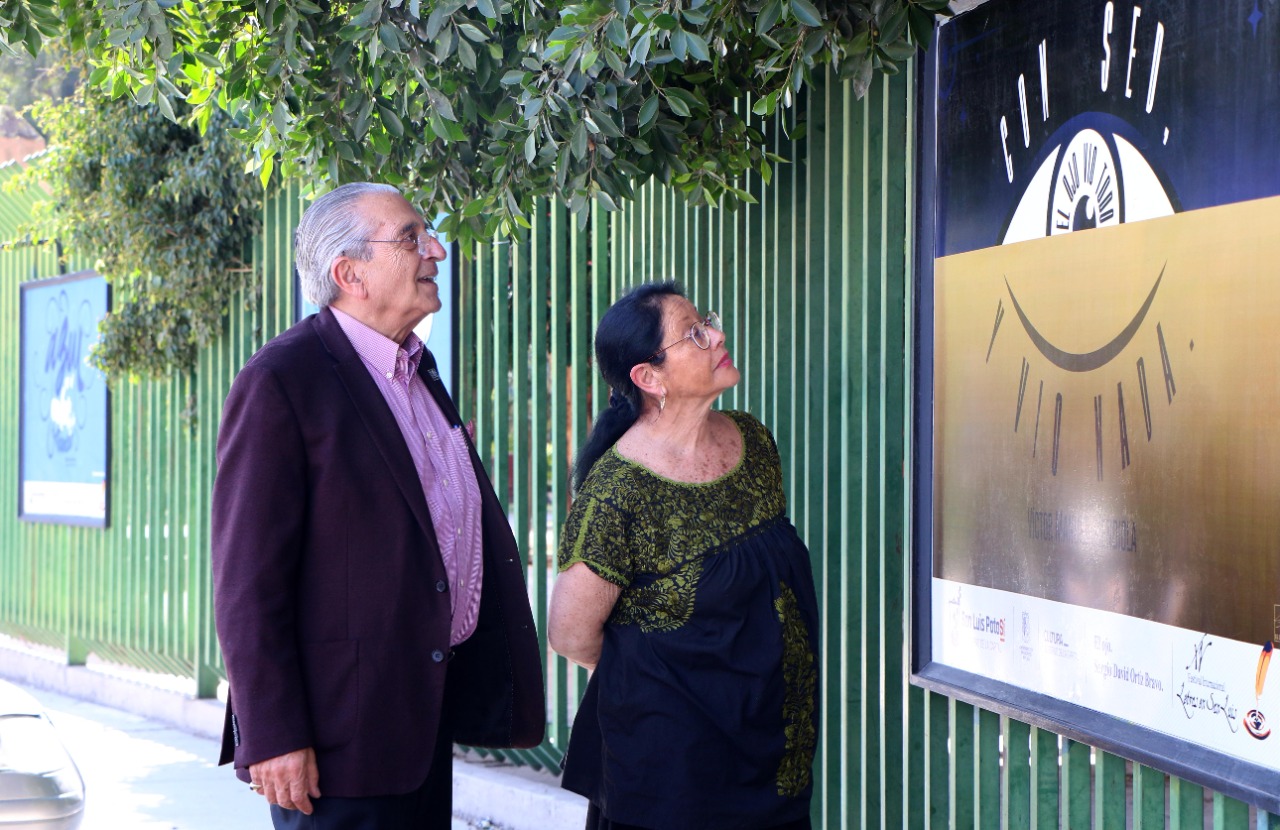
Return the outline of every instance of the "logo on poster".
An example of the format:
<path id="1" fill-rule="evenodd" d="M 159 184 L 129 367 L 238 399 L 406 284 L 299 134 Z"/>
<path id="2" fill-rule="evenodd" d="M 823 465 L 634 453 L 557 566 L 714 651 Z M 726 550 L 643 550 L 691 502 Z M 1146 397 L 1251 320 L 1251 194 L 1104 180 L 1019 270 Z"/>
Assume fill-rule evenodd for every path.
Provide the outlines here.
<path id="1" fill-rule="evenodd" d="M 1259 658 L 1255 675 L 1255 699 L 1260 703 L 1273 651 L 1273 644 L 1269 640 L 1263 647 Z M 1247 712 L 1243 720 L 1247 732 L 1256 739 L 1263 740 L 1270 736 L 1271 731 L 1262 712 L 1257 707 Z"/>
<path id="2" fill-rule="evenodd" d="M 1185 668 L 1187 674 L 1175 696 L 1180 703 L 1185 717 L 1189 720 L 1203 714 L 1221 718 L 1232 733 L 1238 732 L 1237 720 L 1240 714 L 1237 706 L 1232 703 L 1230 693 L 1226 691 L 1226 684 L 1203 674 L 1204 659 L 1212 643 L 1207 634 L 1202 634 L 1199 642 L 1193 646 L 1192 660 Z"/>
<path id="3" fill-rule="evenodd" d="M 1023 610 L 1020 614 L 1020 629 L 1021 641 L 1019 647 L 1019 653 L 1023 660 L 1028 661 L 1032 659 L 1035 650 L 1033 646 L 1033 636 L 1030 618 L 1030 613 Z"/>

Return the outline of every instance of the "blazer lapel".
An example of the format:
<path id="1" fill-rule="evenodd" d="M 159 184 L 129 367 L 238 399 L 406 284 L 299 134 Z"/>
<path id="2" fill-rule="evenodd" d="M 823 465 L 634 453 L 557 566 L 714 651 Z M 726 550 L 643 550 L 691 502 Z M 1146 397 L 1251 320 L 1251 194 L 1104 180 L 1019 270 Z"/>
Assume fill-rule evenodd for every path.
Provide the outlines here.
<path id="1" fill-rule="evenodd" d="M 428 390 L 453 428 L 462 430 L 462 420 L 451 398 L 440 377 L 434 355 L 424 346 L 423 357 L 419 364 L 418 373 L 424 382 Z M 487 487 L 492 492 L 492 485 L 482 464 L 470 433 L 463 429 L 473 469 L 484 494 Z"/>
<path id="2" fill-rule="evenodd" d="M 335 371 L 350 397 L 355 408 L 364 422 L 374 445 L 389 469 L 392 477 L 419 523 L 430 539 L 435 540 L 435 532 L 423 490 L 399 425 L 365 365 L 346 336 L 330 309 L 324 307 L 316 317 L 317 332 L 335 361 Z"/>

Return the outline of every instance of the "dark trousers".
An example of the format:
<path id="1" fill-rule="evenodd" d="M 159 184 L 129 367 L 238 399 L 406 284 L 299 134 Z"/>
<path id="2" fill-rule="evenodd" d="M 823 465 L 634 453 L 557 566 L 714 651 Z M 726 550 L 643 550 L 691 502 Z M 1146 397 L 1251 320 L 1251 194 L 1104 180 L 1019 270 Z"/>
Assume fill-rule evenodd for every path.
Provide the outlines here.
<path id="1" fill-rule="evenodd" d="M 296 810 L 286 810 L 274 805 L 270 808 L 273 825 L 276 830 L 450 830 L 452 814 L 452 743 L 447 724 L 442 724 L 436 746 L 431 770 L 425 782 L 415 791 L 401 795 L 356 798 L 324 797 L 312 799 L 313 813 L 308 816 Z"/>

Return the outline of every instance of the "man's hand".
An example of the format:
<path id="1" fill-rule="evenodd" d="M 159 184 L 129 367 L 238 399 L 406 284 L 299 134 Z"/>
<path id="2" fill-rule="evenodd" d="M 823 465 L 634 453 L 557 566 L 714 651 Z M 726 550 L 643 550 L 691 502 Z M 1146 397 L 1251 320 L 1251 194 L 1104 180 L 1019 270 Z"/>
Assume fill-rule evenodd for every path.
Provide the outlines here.
<path id="1" fill-rule="evenodd" d="M 309 816 L 313 811 L 310 799 L 321 796 L 318 786 L 318 769 L 313 748 L 307 748 L 269 759 L 250 766 L 249 770 L 252 783 L 261 786 L 256 791 L 260 792 L 270 804 L 275 804 L 285 809 L 296 809 Z"/>

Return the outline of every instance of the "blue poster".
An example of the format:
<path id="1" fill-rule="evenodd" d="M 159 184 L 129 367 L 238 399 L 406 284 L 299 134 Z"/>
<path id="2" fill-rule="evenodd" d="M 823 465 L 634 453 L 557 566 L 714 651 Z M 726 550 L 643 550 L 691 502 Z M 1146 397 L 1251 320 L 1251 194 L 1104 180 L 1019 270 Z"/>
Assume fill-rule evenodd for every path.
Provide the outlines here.
<path id="1" fill-rule="evenodd" d="M 21 412 L 20 515 L 22 519 L 106 527 L 107 521 L 108 455 L 108 406 L 106 378 L 88 362 L 91 348 L 98 340 L 98 326 L 108 307 L 108 289 L 104 277 L 90 271 L 68 276 L 26 283 L 21 286 Z"/>

